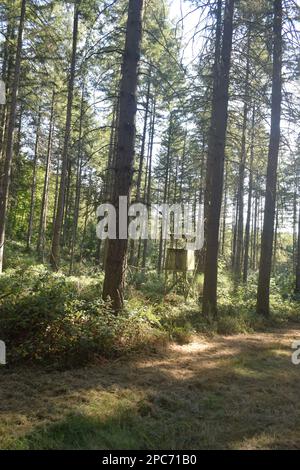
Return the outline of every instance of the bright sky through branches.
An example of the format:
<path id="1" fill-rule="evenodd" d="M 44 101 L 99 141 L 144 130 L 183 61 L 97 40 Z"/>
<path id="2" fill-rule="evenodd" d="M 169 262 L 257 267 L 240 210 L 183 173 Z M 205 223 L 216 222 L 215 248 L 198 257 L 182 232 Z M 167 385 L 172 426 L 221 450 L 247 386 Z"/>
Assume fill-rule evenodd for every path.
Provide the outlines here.
<path id="1" fill-rule="evenodd" d="M 171 19 L 178 28 L 177 33 L 178 37 L 181 37 L 184 48 L 182 58 L 185 65 L 192 64 L 199 54 L 199 49 L 201 45 L 201 37 L 198 33 L 201 23 L 205 17 L 203 8 L 199 8 L 187 0 L 169 0 L 170 15 Z"/>

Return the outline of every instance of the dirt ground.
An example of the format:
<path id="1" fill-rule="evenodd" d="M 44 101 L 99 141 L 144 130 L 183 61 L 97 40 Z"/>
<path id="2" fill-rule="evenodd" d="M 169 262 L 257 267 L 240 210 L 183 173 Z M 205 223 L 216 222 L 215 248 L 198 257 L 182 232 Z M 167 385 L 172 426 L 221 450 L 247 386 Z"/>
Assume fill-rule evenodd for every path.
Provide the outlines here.
<path id="1" fill-rule="evenodd" d="M 185 345 L 172 344 L 163 350 L 110 362 L 102 361 L 89 367 L 65 371 L 47 371 L 40 369 L 0 369 L 0 449 L 217 449 L 300 449 L 300 412 L 299 407 L 300 367 L 291 363 L 292 342 L 300 338 L 300 325 L 294 325 L 282 329 L 258 334 L 208 338 L 194 337 L 192 343 Z"/>

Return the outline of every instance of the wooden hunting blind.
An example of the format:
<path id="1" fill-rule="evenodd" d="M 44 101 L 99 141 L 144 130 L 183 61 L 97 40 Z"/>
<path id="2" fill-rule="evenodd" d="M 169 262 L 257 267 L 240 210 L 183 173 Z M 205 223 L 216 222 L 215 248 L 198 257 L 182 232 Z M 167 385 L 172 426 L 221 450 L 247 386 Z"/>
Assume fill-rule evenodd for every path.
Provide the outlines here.
<path id="1" fill-rule="evenodd" d="M 181 272 L 195 271 L 195 255 L 194 251 L 180 248 L 168 248 L 167 251 L 166 263 L 165 267 L 166 271 Z"/>

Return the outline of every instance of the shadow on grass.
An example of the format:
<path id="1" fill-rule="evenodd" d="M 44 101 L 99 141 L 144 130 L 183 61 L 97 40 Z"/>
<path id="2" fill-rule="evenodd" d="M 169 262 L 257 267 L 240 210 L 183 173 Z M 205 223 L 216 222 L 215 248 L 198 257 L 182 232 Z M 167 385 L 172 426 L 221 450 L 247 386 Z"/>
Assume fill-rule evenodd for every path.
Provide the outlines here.
<path id="1" fill-rule="evenodd" d="M 0 390 L 1 413 L 0 440 L 2 448 L 28 449 L 196 449 L 269 448 L 300 448 L 300 416 L 298 404 L 300 380 L 299 369 L 291 365 L 289 340 L 298 335 L 300 331 L 225 338 L 217 338 L 205 343 L 200 339 L 193 345 L 179 346 L 160 354 L 134 359 L 130 362 L 120 361 L 102 366 L 93 366 L 73 371 L 45 373 L 41 370 L 30 370 L 6 372 L 2 377 L 3 386 Z M 28 420 L 22 429 L 22 419 Z M 17 421 L 21 422 L 20 429 L 16 426 Z M 14 437 L 17 428 L 19 438 Z M 9 440 L 2 436 L 11 435 Z"/>
<path id="2" fill-rule="evenodd" d="M 103 421 L 98 417 L 89 416 L 75 413 L 67 416 L 59 422 L 43 428 L 38 427 L 31 433 L 20 439 L 18 443 L 18 447 L 23 449 L 34 450 L 38 449 L 47 450 L 74 450 L 87 449 L 91 450 L 100 449 L 104 450 L 109 449 L 138 449 L 142 448 L 142 440 L 133 425 L 133 420 L 125 413 L 116 417 L 112 417 Z"/>

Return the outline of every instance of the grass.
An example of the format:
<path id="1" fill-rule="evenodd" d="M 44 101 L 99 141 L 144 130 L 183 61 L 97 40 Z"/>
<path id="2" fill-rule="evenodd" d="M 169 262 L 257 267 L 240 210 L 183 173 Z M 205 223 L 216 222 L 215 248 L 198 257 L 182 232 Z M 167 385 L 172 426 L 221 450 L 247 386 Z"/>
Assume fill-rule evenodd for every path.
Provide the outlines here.
<path id="1" fill-rule="evenodd" d="M 166 349 L 151 355 L 128 360 L 106 361 L 76 370 L 46 372 L 39 368 L 26 369 L 0 369 L 1 390 L 0 449 L 226 449 L 259 449 L 300 448 L 300 415 L 298 403 L 300 381 L 299 368 L 291 364 L 291 342 L 300 335 L 300 328 L 295 326 L 253 335 L 242 335 L 210 338 L 195 336 L 189 344 L 182 345 L 172 344 Z"/>
<path id="2" fill-rule="evenodd" d="M 184 300 L 180 288 L 165 295 L 163 282 L 155 272 L 132 274 L 127 289 L 126 309 L 122 318 L 113 316 L 107 326 L 108 312 L 97 304 L 104 273 L 85 272 L 73 277 L 49 273 L 45 267 L 31 265 L 32 259 L 20 256 L 25 263 L 22 270 L 12 267 L 1 278 L 2 291 L 10 294 L 1 301 L 2 321 L 6 318 L 13 334 L 24 324 L 19 350 L 13 337 L 8 346 L 16 348 L 14 365 L 0 369 L 0 449 L 259 449 L 300 448 L 300 416 L 298 402 L 300 381 L 299 368 L 291 364 L 291 343 L 300 336 L 300 304 L 291 296 L 292 284 L 288 277 L 272 280 L 272 316 L 267 320 L 255 315 L 256 278 L 250 277 L 248 284 L 235 289 L 229 274 L 221 270 L 219 278 L 219 319 L 209 321 L 200 314 L 203 277 L 198 276 L 188 299 Z M 59 353 L 60 362 L 45 362 L 50 344 L 52 350 L 65 351 L 67 358 L 73 343 L 75 362 L 67 363 Z M 21 353 L 25 352 L 30 360 L 37 344 L 41 347 L 41 361 L 29 360 L 25 368 Z M 24 331 L 35 333 L 24 345 Z M 97 342 L 101 331 L 106 343 Z M 43 334 L 37 335 L 37 324 Z M 65 369 L 71 365 L 77 369 Z M 49 345 L 44 338 L 50 338 Z"/>

